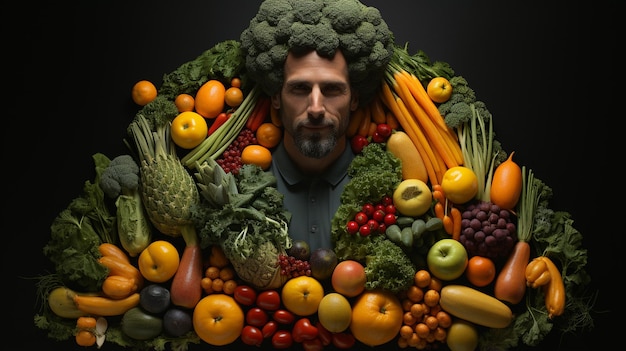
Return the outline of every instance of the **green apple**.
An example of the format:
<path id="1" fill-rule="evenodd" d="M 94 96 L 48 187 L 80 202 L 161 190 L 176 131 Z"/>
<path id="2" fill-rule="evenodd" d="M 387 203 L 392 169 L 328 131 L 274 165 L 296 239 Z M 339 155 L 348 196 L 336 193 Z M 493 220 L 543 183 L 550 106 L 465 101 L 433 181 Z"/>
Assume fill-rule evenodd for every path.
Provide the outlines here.
<path id="1" fill-rule="evenodd" d="M 445 280 L 453 280 L 461 276 L 464 272 L 468 262 L 468 255 L 464 246 L 459 241 L 449 238 L 442 239 L 433 244 L 429 250 L 426 257 L 428 268 L 431 274 L 440 279 Z"/>

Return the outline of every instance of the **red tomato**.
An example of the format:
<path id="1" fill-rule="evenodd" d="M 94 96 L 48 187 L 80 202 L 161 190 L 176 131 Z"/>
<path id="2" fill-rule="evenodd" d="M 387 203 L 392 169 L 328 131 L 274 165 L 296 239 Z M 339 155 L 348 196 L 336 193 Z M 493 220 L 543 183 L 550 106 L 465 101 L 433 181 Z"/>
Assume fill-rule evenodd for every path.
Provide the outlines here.
<path id="1" fill-rule="evenodd" d="M 267 312 L 262 309 L 258 307 L 254 307 L 254 308 L 249 309 L 246 314 L 246 323 L 253 326 L 260 327 L 264 326 L 268 321 L 269 319 Z"/>
<path id="2" fill-rule="evenodd" d="M 375 210 L 375 209 L 374 205 L 370 203 L 367 203 L 362 206 L 362 212 L 366 214 L 366 216 L 371 217 Z"/>
<path id="3" fill-rule="evenodd" d="M 352 220 L 353 221 L 349 221 L 346 226 L 346 229 L 349 234 L 354 234 L 358 233 L 360 225 L 359 227 L 359 225 L 356 221 Z"/>
<path id="4" fill-rule="evenodd" d="M 316 321 L 315 325 L 318 329 L 318 339 L 320 339 L 323 345 L 326 346 L 330 345 L 332 342 L 333 333 L 326 329 L 319 321 Z"/>
<path id="5" fill-rule="evenodd" d="M 392 129 L 388 124 L 384 123 L 379 123 L 376 128 L 376 132 L 380 134 L 380 135 L 385 141 L 392 133 Z"/>
<path id="6" fill-rule="evenodd" d="M 293 323 L 295 319 L 295 315 L 289 311 L 284 309 L 278 309 L 273 313 L 272 318 L 275 321 L 281 324 L 289 324 Z"/>
<path id="7" fill-rule="evenodd" d="M 357 134 L 351 138 L 351 147 L 354 153 L 357 154 L 361 153 L 363 148 L 369 144 L 369 142 L 367 138 L 361 135 Z"/>
<path id="8" fill-rule="evenodd" d="M 384 218 L 384 223 L 388 226 L 395 224 L 396 224 L 397 220 L 395 214 L 387 213 Z"/>
<path id="9" fill-rule="evenodd" d="M 366 224 L 369 219 L 368 215 L 364 212 L 362 211 L 355 214 L 354 219 L 355 222 L 357 222 L 357 224 L 362 225 Z"/>
<path id="10" fill-rule="evenodd" d="M 392 205 L 393 203 L 393 197 L 388 195 L 384 195 L 382 200 L 381 203 L 386 206 L 388 205 Z"/>
<path id="11" fill-rule="evenodd" d="M 316 338 L 312 340 L 304 340 L 302 343 L 303 349 L 306 351 L 321 351 L 325 348 L 322 342 L 319 338 Z"/>
<path id="12" fill-rule="evenodd" d="M 256 301 L 257 295 L 256 291 L 252 287 L 245 285 L 238 285 L 235 289 L 233 295 L 234 299 L 240 304 L 245 306 L 249 306 L 253 305 Z"/>
<path id="13" fill-rule="evenodd" d="M 278 323 L 274 321 L 268 321 L 262 328 L 262 333 L 264 338 L 268 338 L 273 336 L 274 334 L 278 329 Z"/>
<path id="14" fill-rule="evenodd" d="M 373 213 L 372 217 L 375 221 L 379 222 L 383 222 L 384 218 L 386 214 L 384 210 L 377 210 Z"/>
<path id="15" fill-rule="evenodd" d="M 339 333 L 334 333 L 333 335 L 332 342 L 334 346 L 340 349 L 349 349 L 353 347 L 355 345 L 356 341 L 355 337 L 351 334 L 346 332 L 341 332 Z"/>
<path id="16" fill-rule="evenodd" d="M 275 290 L 265 290 L 258 294 L 256 301 L 256 305 L 261 308 L 267 311 L 274 311 L 279 309 L 281 303 L 280 294 Z"/>
<path id="17" fill-rule="evenodd" d="M 371 227 L 367 224 L 363 224 L 365 225 L 361 225 L 359 229 L 359 233 L 360 235 L 366 237 L 364 236 L 369 236 L 371 233 Z"/>
<path id="18" fill-rule="evenodd" d="M 312 340 L 318 337 L 319 332 L 317 328 L 310 321 L 308 317 L 303 317 L 296 321 L 292 330 L 293 339 L 297 342 L 302 342 L 305 340 Z"/>
<path id="19" fill-rule="evenodd" d="M 278 330 L 272 337 L 272 346 L 277 349 L 285 349 L 290 348 L 293 344 L 293 338 L 290 332 L 285 330 Z"/>
<path id="20" fill-rule="evenodd" d="M 241 341 L 247 345 L 257 346 L 261 346 L 263 339 L 263 335 L 260 329 L 254 326 L 250 325 L 246 325 L 242 330 L 241 335 Z"/>

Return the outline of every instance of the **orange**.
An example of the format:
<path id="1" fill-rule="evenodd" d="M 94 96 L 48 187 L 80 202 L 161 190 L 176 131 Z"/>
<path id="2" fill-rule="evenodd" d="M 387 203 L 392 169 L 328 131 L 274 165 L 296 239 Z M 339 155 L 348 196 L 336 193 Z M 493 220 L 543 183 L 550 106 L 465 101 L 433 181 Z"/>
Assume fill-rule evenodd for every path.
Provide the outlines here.
<path id="1" fill-rule="evenodd" d="M 282 137 L 282 129 L 270 122 L 267 122 L 260 125 L 256 132 L 256 138 L 258 143 L 263 146 L 267 148 L 272 148 L 278 145 Z"/>
<path id="2" fill-rule="evenodd" d="M 134 102 L 140 106 L 144 106 L 155 99 L 157 95 L 157 89 L 155 85 L 151 82 L 147 80 L 140 80 L 134 85 L 131 91 L 131 95 Z"/>
<path id="3" fill-rule="evenodd" d="M 245 147 L 241 154 L 241 160 L 243 164 L 254 164 L 260 167 L 264 170 L 269 169 L 272 161 L 272 155 L 269 149 L 261 145 L 252 144 Z"/>
<path id="4" fill-rule="evenodd" d="M 243 310 L 233 297 L 226 294 L 221 293 L 207 295 L 198 302 L 193 311 L 193 328 L 197 335 L 204 341 L 211 345 L 220 346 L 226 345 L 235 341 L 240 336 L 244 326 L 245 318 Z"/>
<path id="5" fill-rule="evenodd" d="M 183 112 L 192 111 L 194 110 L 195 102 L 195 101 L 194 97 L 189 94 L 184 93 L 180 93 L 176 98 L 174 102 L 179 112 Z"/>
<path id="6" fill-rule="evenodd" d="M 317 312 L 320 303 L 324 296 L 324 289 L 321 283 L 315 278 L 308 276 L 301 276 L 289 279 L 282 287 L 281 296 L 281 300 L 286 309 L 299 316 L 307 316 L 312 315 Z"/>
<path id="7" fill-rule="evenodd" d="M 401 304 L 396 295 L 391 292 L 383 290 L 376 289 L 374 290 L 367 290 L 357 297 L 352 307 L 352 320 L 349 327 L 351 332 L 357 340 L 369 346 L 378 346 L 393 340 L 398 334 L 403 324 L 404 312 Z"/>
<path id="8" fill-rule="evenodd" d="M 494 262 L 490 258 L 481 256 L 474 256 L 468 260 L 468 264 L 466 268 L 465 274 L 470 283 L 478 287 L 483 287 L 491 283 L 495 278 L 496 274 L 496 270 Z"/>
<path id="9" fill-rule="evenodd" d="M 236 107 L 240 105 L 243 101 L 244 98 L 243 93 L 241 89 L 237 87 L 232 86 L 225 90 L 224 97 L 226 105 L 230 106 L 231 107 Z"/>

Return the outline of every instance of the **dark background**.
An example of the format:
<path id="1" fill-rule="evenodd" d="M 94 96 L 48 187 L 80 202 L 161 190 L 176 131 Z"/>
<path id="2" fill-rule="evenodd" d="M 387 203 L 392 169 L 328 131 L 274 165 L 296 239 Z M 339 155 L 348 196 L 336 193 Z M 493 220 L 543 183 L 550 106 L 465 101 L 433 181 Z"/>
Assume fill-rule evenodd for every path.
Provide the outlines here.
<path id="1" fill-rule="evenodd" d="M 143 78 L 160 86 L 163 76 L 224 39 L 236 39 L 256 12 L 259 1 L 84 1 L 72 6 L 51 2 L 38 5 L 20 3 L 18 26 L 8 30 L 7 42 L 12 48 L 3 55 L 15 63 L 5 67 L 5 75 L 15 81 L 10 85 L 9 115 L 5 117 L 3 148 L 8 213 L 3 211 L 5 239 L 4 270 L 11 276 L 5 292 L 5 321 L 11 326 L 5 339 L 26 348 L 60 350 L 80 349 L 73 342 L 52 342 L 32 322 L 37 310 L 33 278 L 51 267 L 41 250 L 49 238 L 49 227 L 55 216 L 80 194 L 85 181 L 94 179 L 92 155 L 100 151 L 111 158 L 125 152 L 125 129 L 138 109 L 129 96 L 132 85 Z M 432 60 L 447 61 L 458 75 L 463 75 L 494 116 L 496 137 L 507 151 L 515 151 L 518 164 L 528 167 L 555 191 L 550 208 L 570 212 L 588 250 L 592 289 L 598 289 L 594 330 L 566 336 L 559 348 L 558 336 L 549 336 L 539 350 L 596 348 L 610 340 L 616 329 L 608 320 L 619 318 L 622 308 L 614 292 L 622 267 L 619 254 L 624 225 L 620 213 L 621 178 L 615 169 L 622 149 L 610 135 L 617 117 L 608 117 L 621 107 L 608 108 L 614 101 L 617 72 L 622 68 L 615 66 L 616 7 L 597 0 L 576 5 L 566 1 L 395 1 L 362 0 L 379 9 L 395 35 L 397 44 L 409 43 L 409 51 L 424 50 Z M 104 343 L 103 350 L 112 350 L 114 345 Z M 208 349 L 207 344 L 191 349 Z"/>

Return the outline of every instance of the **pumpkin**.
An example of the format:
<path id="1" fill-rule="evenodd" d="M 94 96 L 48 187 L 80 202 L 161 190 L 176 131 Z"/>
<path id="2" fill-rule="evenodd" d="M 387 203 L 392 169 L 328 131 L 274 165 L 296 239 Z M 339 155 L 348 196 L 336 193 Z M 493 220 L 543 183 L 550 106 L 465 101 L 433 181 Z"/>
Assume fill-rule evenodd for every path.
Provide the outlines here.
<path id="1" fill-rule="evenodd" d="M 403 311 L 401 303 L 397 297 L 391 292 L 379 289 L 365 291 L 358 296 L 352 307 L 352 321 L 350 325 L 350 329 L 355 338 L 359 341 L 369 346 L 379 346 L 392 340 L 398 335 L 403 322 Z"/>

